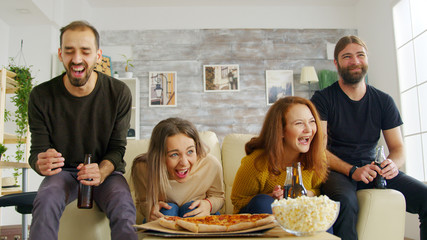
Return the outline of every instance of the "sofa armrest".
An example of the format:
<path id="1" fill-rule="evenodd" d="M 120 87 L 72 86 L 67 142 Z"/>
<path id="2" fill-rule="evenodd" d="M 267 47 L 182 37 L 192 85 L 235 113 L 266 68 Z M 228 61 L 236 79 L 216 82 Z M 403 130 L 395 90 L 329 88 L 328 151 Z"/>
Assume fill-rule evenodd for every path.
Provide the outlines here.
<path id="1" fill-rule="evenodd" d="M 389 189 L 382 190 L 380 189 L 366 189 L 357 191 L 357 196 L 359 204 L 359 209 L 357 227 L 358 236 L 360 240 L 375 240 L 379 239 L 398 240 L 404 239 L 406 203 L 403 194 L 395 190 Z"/>

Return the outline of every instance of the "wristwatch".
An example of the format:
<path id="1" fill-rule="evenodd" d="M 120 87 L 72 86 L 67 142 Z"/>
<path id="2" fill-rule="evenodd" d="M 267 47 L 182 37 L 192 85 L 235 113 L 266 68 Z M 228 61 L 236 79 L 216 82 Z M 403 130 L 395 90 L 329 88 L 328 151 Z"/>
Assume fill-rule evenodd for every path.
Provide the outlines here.
<path id="1" fill-rule="evenodd" d="M 348 176 L 350 180 L 354 180 L 352 178 L 353 173 L 355 172 L 358 167 L 356 166 L 354 166 L 350 169 L 349 174 Z"/>

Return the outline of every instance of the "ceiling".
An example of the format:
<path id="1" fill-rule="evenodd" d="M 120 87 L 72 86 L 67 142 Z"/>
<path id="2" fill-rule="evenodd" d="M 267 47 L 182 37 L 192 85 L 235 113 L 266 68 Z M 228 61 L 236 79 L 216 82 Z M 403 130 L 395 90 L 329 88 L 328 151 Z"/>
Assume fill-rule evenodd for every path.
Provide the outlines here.
<path id="1" fill-rule="evenodd" d="M 267 5 L 300 5 L 311 5 L 320 6 L 328 5 L 341 6 L 354 5 L 360 0 L 214 0 L 216 1 L 208 0 L 86 0 L 92 7 L 136 7 L 159 6 L 169 6 L 173 7 L 180 6 L 223 6 L 250 5 L 256 5 L 260 6 Z"/>
<path id="2" fill-rule="evenodd" d="M 264 6 L 266 5 L 275 6 L 349 6 L 357 4 L 358 0 L 214 0 L 216 1 L 208 0 L 81 0 L 86 2 L 93 8 L 102 8 L 143 7 L 168 7 L 207 6 Z M 0 19 L 10 26 L 33 25 L 48 24 L 53 22 L 44 14 L 34 2 L 36 0 L 0 0 Z M 73 0 L 62 0 L 65 1 L 75 1 Z"/>
<path id="3" fill-rule="evenodd" d="M 40 10 L 33 2 L 32 0 L 0 0 L 1 7 L 0 8 L 0 19 L 4 21 L 7 24 L 12 26 L 23 25 L 32 25 L 45 24 L 50 22 L 48 18 Z"/>

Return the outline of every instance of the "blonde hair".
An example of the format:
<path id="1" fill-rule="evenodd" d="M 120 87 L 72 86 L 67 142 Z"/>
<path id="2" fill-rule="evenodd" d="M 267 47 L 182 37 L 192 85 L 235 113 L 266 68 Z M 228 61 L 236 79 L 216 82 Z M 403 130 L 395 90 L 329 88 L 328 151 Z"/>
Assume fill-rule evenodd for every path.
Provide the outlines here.
<path id="1" fill-rule="evenodd" d="M 170 185 L 166 163 L 167 153 L 167 138 L 179 134 L 184 134 L 194 140 L 198 161 L 207 155 L 208 148 L 201 140 L 197 130 L 191 122 L 180 118 L 169 118 L 158 123 L 154 128 L 151 135 L 149 146 L 147 153 L 141 154 L 134 159 L 131 172 L 133 184 L 135 185 L 135 189 L 142 189 L 138 186 L 143 183 L 135 180 L 140 173 L 137 170 L 136 165 L 140 163 L 145 163 L 147 168 L 147 175 L 142 177 L 147 178 L 147 192 L 143 193 L 136 191 L 135 195 L 138 200 L 145 194 L 146 200 L 146 208 L 149 213 L 143 213 L 148 220 L 152 207 L 160 201 L 166 201 L 167 191 Z"/>

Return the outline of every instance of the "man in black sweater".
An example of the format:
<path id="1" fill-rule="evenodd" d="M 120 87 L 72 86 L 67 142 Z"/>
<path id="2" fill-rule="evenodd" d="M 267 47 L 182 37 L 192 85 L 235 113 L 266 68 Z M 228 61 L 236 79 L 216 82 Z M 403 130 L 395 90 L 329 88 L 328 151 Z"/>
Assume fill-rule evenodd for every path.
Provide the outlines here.
<path id="1" fill-rule="evenodd" d="M 125 168 L 125 163 L 123 159 L 126 147 L 126 137 L 130 121 L 132 97 L 129 89 L 123 82 L 93 70 L 102 56 L 102 52 L 99 48 L 99 34 L 94 27 L 83 21 L 75 21 L 61 29 L 60 44 L 58 55 L 66 70 L 65 73 L 35 87 L 31 93 L 28 110 L 31 135 L 31 151 L 29 162 L 32 168 L 39 174 L 45 177 L 41 184 L 34 202 L 33 215 L 30 233 L 30 239 L 58 239 L 59 221 L 65 206 L 77 197 L 79 183 L 94 186 L 94 200 L 101 210 L 105 212 L 110 221 L 112 239 L 138 239 L 133 226 L 136 218 L 135 207 L 126 181 L 123 175 Z M 84 157 L 88 153 L 93 155 L 93 164 L 83 165 Z"/>

